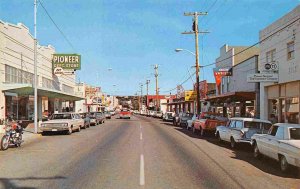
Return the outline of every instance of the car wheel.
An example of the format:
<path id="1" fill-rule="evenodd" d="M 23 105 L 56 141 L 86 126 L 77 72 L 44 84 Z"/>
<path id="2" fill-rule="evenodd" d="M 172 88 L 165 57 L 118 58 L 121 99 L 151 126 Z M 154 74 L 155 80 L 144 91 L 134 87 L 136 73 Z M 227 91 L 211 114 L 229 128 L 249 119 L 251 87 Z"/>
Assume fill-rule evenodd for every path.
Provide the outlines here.
<path id="1" fill-rule="evenodd" d="M 81 130 L 81 126 L 79 126 L 77 130 L 77 132 L 80 132 Z"/>
<path id="2" fill-rule="evenodd" d="M 203 130 L 201 126 L 200 128 L 200 136 L 203 137 L 205 133 L 204 130 L 204 128 Z"/>
<path id="3" fill-rule="evenodd" d="M 196 131 L 195 127 L 192 127 L 192 132 L 196 134 L 197 131 Z"/>
<path id="4" fill-rule="evenodd" d="M 85 123 L 83 129 L 86 129 L 87 127 L 87 125 Z"/>
<path id="5" fill-rule="evenodd" d="M 89 123 L 88 128 L 90 128 L 91 124 L 92 123 Z"/>
<path id="6" fill-rule="evenodd" d="M 231 137 L 230 142 L 230 146 L 232 149 L 236 148 L 236 143 L 233 137 Z"/>
<path id="7" fill-rule="evenodd" d="M 219 132 L 217 132 L 217 136 L 216 136 L 219 143 L 222 143 L 223 142 L 220 136 Z"/>
<path id="8" fill-rule="evenodd" d="M 72 132 L 72 128 L 68 128 L 70 129 L 66 132 L 67 135 L 71 135 L 73 131 Z"/>
<path id="9" fill-rule="evenodd" d="M 253 153 L 254 157 L 255 158 L 260 159 L 261 158 L 261 154 L 259 150 L 256 142 L 254 144 L 254 155 Z"/>
<path id="10" fill-rule="evenodd" d="M 280 165 L 281 171 L 286 172 L 288 170 L 289 166 L 288 162 L 287 161 L 285 156 L 284 155 L 280 155 Z"/>

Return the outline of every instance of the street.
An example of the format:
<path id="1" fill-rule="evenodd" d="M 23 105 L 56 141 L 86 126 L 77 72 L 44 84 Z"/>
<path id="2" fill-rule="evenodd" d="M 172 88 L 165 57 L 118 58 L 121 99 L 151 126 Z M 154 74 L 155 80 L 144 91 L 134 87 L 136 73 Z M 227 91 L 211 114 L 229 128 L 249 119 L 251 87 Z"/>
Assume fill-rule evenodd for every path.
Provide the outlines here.
<path id="1" fill-rule="evenodd" d="M 253 158 L 251 148 L 241 146 L 236 150 L 231 150 L 228 144 L 218 144 L 214 138 L 210 137 L 202 138 L 185 129 L 173 126 L 158 119 L 139 116 L 134 116 L 129 120 L 118 119 L 114 117 L 104 124 L 92 127 L 69 136 L 61 135 L 38 136 L 35 140 L 23 143 L 22 148 L 10 148 L 6 151 L 0 151 L 0 188 L 7 188 L 114 188 L 118 189 L 123 188 L 217 188 L 262 188 L 266 189 L 285 188 L 300 188 L 300 181 L 297 172 L 281 173 L 278 164 L 269 159 L 257 160 Z"/>

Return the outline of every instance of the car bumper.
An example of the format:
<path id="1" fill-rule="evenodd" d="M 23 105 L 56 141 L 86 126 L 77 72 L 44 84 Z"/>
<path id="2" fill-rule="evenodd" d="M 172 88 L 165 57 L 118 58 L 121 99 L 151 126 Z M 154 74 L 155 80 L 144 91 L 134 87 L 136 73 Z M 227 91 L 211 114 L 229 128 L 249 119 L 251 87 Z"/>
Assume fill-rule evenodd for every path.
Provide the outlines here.
<path id="1" fill-rule="evenodd" d="M 252 143 L 251 139 L 239 139 L 235 142 L 242 143 L 246 143 L 252 145 Z"/>
<path id="2" fill-rule="evenodd" d="M 51 132 L 49 131 L 53 132 L 64 131 L 66 131 L 70 129 L 67 127 L 56 128 L 46 127 L 42 127 L 39 129 L 43 132 Z"/>

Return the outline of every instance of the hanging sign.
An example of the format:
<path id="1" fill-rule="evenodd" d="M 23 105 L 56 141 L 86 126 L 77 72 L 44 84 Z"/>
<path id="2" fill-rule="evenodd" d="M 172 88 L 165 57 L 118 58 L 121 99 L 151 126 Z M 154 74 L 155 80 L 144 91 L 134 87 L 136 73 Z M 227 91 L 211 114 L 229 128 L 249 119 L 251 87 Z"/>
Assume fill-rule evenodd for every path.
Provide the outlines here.
<path id="1" fill-rule="evenodd" d="M 54 69 L 58 67 L 59 67 L 65 70 L 80 70 L 81 68 L 81 55 L 75 54 L 53 54 L 52 62 L 53 66 Z"/>

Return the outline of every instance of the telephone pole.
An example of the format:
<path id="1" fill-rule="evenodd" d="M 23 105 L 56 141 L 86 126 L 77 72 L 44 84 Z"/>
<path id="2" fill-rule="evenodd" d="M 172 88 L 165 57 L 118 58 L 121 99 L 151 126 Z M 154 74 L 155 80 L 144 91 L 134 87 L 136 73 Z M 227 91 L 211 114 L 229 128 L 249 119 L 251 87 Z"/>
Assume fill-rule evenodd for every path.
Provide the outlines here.
<path id="1" fill-rule="evenodd" d="M 159 102 L 158 93 L 159 95 L 158 86 L 158 74 L 159 76 L 158 71 L 158 64 L 156 64 L 154 68 L 155 70 L 155 75 L 154 73 L 156 80 L 156 102 L 157 100 L 156 107 L 156 111 L 158 111 L 159 107 Z"/>
<path id="2" fill-rule="evenodd" d="M 147 97 L 146 102 L 146 106 L 148 109 L 148 86 L 150 82 L 150 80 L 146 80 L 146 86 L 147 94 L 146 99 Z"/>
<path id="3" fill-rule="evenodd" d="M 195 34 L 195 55 L 196 61 L 195 65 L 196 71 L 196 81 L 197 105 L 197 114 L 199 115 L 201 111 L 200 91 L 199 88 L 199 69 L 200 65 L 199 60 L 199 51 L 198 38 L 198 34 L 201 33 L 210 33 L 207 31 L 199 31 L 198 28 L 198 16 L 205 15 L 209 14 L 206 12 L 190 12 L 188 13 L 184 13 L 184 16 L 193 16 L 194 18 L 193 25 L 192 29 L 194 30 L 189 32 L 184 32 L 181 34 Z"/>
<path id="4" fill-rule="evenodd" d="M 144 84 L 140 83 L 141 91 L 141 109 L 142 111 L 143 103 L 143 85 Z"/>

